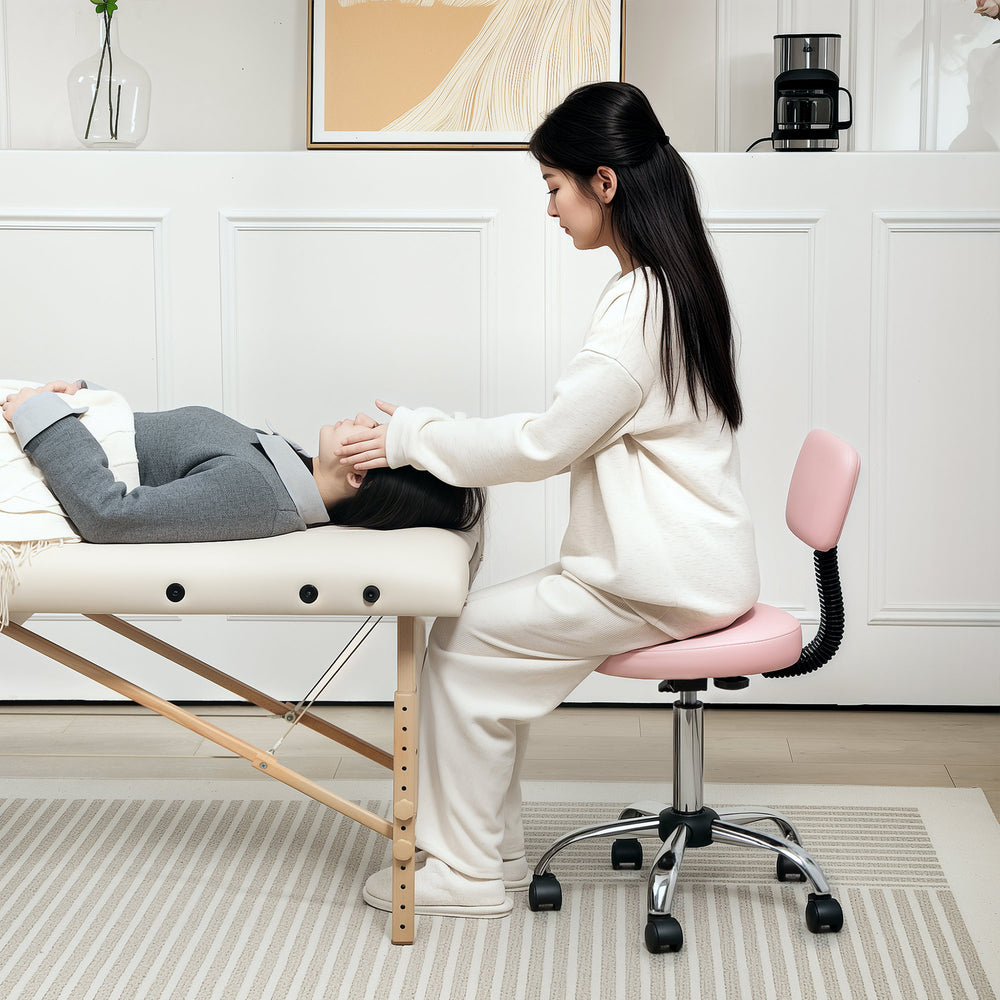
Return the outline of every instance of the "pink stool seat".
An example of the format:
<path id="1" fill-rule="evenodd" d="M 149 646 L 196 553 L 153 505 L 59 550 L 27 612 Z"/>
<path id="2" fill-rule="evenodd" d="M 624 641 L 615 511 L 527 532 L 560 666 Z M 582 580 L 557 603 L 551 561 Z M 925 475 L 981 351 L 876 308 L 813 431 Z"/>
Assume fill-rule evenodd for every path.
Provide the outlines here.
<path id="1" fill-rule="evenodd" d="M 802 647 L 801 625 L 798 620 L 786 612 L 767 604 L 756 604 L 752 609 L 726 628 L 710 633 L 618 654 L 608 658 L 597 668 L 598 672 L 614 676 L 642 679 L 687 679 L 725 677 L 757 674 L 790 666 L 798 660 Z"/>

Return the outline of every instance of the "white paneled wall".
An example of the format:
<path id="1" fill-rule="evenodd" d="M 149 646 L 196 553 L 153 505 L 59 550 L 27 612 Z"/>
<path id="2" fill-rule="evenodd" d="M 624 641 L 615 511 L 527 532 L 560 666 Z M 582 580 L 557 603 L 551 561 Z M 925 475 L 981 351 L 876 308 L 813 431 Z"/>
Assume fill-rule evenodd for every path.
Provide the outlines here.
<path id="1" fill-rule="evenodd" d="M 789 469 L 807 431 L 818 423 L 816 397 L 824 377 L 815 362 L 825 346 L 817 341 L 824 334 L 816 299 L 824 283 L 817 283 L 817 228 L 820 220 L 816 215 L 783 217 L 778 213 L 747 213 L 741 216 L 712 216 L 710 224 L 723 265 L 741 344 L 740 370 L 746 408 L 754 434 L 747 435 L 740 454 L 747 469 L 784 462 Z M 772 583 L 768 599 L 801 617 L 807 617 L 806 596 L 794 584 L 802 565 L 801 543 L 779 527 L 768 532 L 769 544 L 760 548 L 761 574 Z M 747 478 L 748 497 L 755 511 L 781 514 L 788 482 L 779 476 Z M 770 293 L 761 295 L 762 259 L 767 261 L 767 274 L 773 287 Z"/>
<path id="2" fill-rule="evenodd" d="M 535 168 L 522 153 L 304 153 L 307 0 L 216 0 L 193 11 L 165 0 L 123 0 L 119 8 L 122 46 L 151 72 L 154 88 L 150 130 L 142 152 L 76 153 L 64 90 L 68 68 L 96 48 L 96 19 L 87 0 L 0 1 L 0 375 L 29 378 L 86 375 L 124 390 L 137 409 L 205 402 L 255 425 L 267 420 L 312 448 L 319 422 L 371 408 L 373 396 L 477 414 L 539 409 L 576 347 L 598 291 L 616 264 L 610 253 L 578 254 L 544 215 L 544 192 Z M 1000 25 L 972 14 L 973 0 L 715 0 L 627 0 L 626 78 L 646 89 L 678 149 L 706 151 L 691 156 L 739 325 L 747 423 L 741 437 L 746 489 L 756 515 L 766 599 L 790 609 L 811 629 L 817 618 L 811 563 L 782 525 L 782 504 L 789 469 L 804 431 L 817 424 L 841 432 L 862 450 L 865 469 L 841 554 L 849 616 L 848 638 L 834 668 L 795 682 L 756 682 L 748 695 L 759 702 L 996 704 L 1000 699 L 1000 556 L 997 527 L 1000 330 L 1000 154 L 733 156 L 772 128 L 773 33 L 824 31 L 843 35 L 840 76 L 855 96 L 855 121 L 844 150 L 990 150 L 1000 145 Z M 357 624 L 343 620 L 287 622 L 189 618 L 152 622 L 149 627 L 267 688 L 278 673 L 296 699 Z M 555 559 L 567 511 L 564 480 L 492 490 L 489 552 L 480 583 L 504 579 Z M 102 697 L 101 691 L 22 650 L 0 645 L 0 699 Z M 392 635 L 376 630 L 373 647 L 339 680 L 335 698 L 382 700 L 391 688 Z M 119 646 L 86 621 L 50 618 L 42 628 L 111 660 Z M 163 676 L 163 667 L 139 653 L 139 679 L 178 698 L 214 697 L 203 681 Z M 649 686 L 594 676 L 578 692 L 581 700 L 655 700 Z"/>
<path id="3" fill-rule="evenodd" d="M 0 258 L 4 261 L 0 281 L 5 333 L 2 362 L 9 371 L 24 370 L 37 366 L 39 341 L 44 341 L 48 355 L 71 370 L 92 370 L 98 364 L 114 384 L 129 379 L 136 408 L 156 408 L 166 394 L 163 382 L 168 362 L 164 356 L 168 336 L 164 305 L 163 214 L 151 215 L 142 210 L 118 213 L 80 212 L 70 209 L 61 213 L 4 214 L 0 221 Z M 33 339 L 15 335 L 24 330 L 35 331 Z M 58 275 L 58 292 L 47 280 Z M 142 363 L 141 373 L 135 369 L 136 360 Z"/>
<path id="4" fill-rule="evenodd" d="M 878 214 L 875 219 L 875 283 L 873 289 L 871 447 L 877 486 L 871 511 L 873 537 L 877 543 L 872 553 L 870 612 L 872 622 L 890 625 L 922 624 L 999 625 L 997 603 L 982 599 L 995 587 L 1000 571 L 1000 534 L 994 522 L 1000 487 L 997 434 L 1000 423 L 1000 396 L 995 392 L 1000 365 L 997 312 L 998 289 L 978 277 L 975 263 L 1000 256 L 1000 211 L 986 215 L 929 212 Z M 911 521 L 934 526 L 920 547 L 907 545 Z"/>
<path id="5" fill-rule="evenodd" d="M 410 387 L 416 371 L 421 392 L 463 412 L 488 412 L 495 408 L 494 366 L 489 362 L 498 354 L 497 303 L 487 290 L 496 266 L 495 216 L 422 216 L 389 212 L 379 216 L 234 217 L 224 214 L 221 220 L 221 278 L 223 286 L 223 406 L 241 421 L 259 420 L 260 400 L 273 398 L 275 386 L 291 386 L 304 381 L 307 368 L 324 372 L 323 393 L 298 404 L 296 418 L 302 423 L 288 429 L 291 435 L 312 436 L 329 413 L 330 401 L 357 396 L 358 372 L 370 371 L 376 358 L 383 386 Z M 289 341 L 294 347 L 286 353 L 275 353 L 275 344 Z M 447 293 L 442 287 L 442 275 L 447 275 Z"/>
<path id="6" fill-rule="evenodd" d="M 0 152 L 0 286 L 3 375 L 37 379 L 84 374 L 122 389 L 138 408 L 205 402 L 258 426 L 267 419 L 311 448 L 319 422 L 371 408 L 373 397 L 485 415 L 542 408 L 561 368 L 576 349 L 598 291 L 615 267 L 609 253 L 579 254 L 545 215 L 544 189 L 535 166 L 522 153 L 116 153 Z M 783 526 L 783 497 L 798 445 L 810 426 L 826 426 L 851 440 L 863 454 L 864 471 L 841 550 L 849 629 L 843 651 L 828 669 L 795 681 L 759 681 L 736 698 L 743 703 L 998 704 L 1000 698 L 1000 535 L 997 530 L 1000 288 L 993 275 L 1000 252 L 999 156 L 925 153 L 800 156 L 695 154 L 690 157 L 738 319 L 747 419 L 741 438 L 745 485 L 755 515 L 766 599 L 792 610 L 810 633 L 818 617 L 810 556 Z M 151 621 L 154 632 L 284 697 L 299 698 L 357 624 L 346 620 L 265 621 L 187 618 Z M 566 511 L 564 481 L 492 490 L 488 553 L 481 584 L 524 573 L 555 558 Z M 8 642 L 0 647 L 0 698 L 100 698 L 100 691 Z M 385 700 L 391 688 L 392 636 L 383 624 L 370 651 L 353 659 L 333 698 Z M 112 664 L 121 645 L 84 620 L 49 618 L 40 628 Z M 129 653 L 140 683 L 179 698 L 214 697 L 214 689 Z M 594 676 L 577 692 L 578 700 L 656 701 L 655 685 Z"/>

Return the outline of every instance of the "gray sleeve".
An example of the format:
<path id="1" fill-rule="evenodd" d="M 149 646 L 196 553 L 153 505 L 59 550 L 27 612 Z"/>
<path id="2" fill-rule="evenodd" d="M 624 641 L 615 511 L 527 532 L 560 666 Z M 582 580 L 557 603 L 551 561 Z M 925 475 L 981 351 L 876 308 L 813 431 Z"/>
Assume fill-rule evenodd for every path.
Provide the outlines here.
<path id="1" fill-rule="evenodd" d="M 108 469 L 107 458 L 99 443 L 78 420 L 61 419 L 35 436 L 25 450 L 43 474 L 49 486 L 82 537 L 88 542 L 117 543 L 204 541 L 265 537 L 274 533 L 279 510 L 273 489 L 263 476 L 246 461 L 227 455 L 211 458 L 190 471 L 185 477 L 156 486 L 140 486 L 130 492 Z"/>
<path id="2" fill-rule="evenodd" d="M 62 397 L 52 392 L 43 392 L 29 398 L 18 406 L 12 418 L 12 424 L 22 450 L 42 431 L 56 422 L 70 415 L 78 416 L 86 412 L 88 407 L 71 408 Z"/>

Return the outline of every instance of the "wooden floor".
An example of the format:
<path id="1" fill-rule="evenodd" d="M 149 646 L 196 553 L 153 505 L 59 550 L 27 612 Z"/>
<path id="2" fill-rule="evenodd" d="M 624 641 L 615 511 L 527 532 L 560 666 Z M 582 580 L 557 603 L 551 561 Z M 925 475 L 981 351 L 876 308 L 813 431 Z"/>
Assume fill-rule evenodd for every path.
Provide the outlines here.
<path id="1" fill-rule="evenodd" d="M 709 708 L 706 712 L 706 781 L 981 787 L 1000 818 L 1000 717 L 999 713 Z M 258 779 L 247 763 L 162 718 L 133 705 L 0 705 L 0 777 L 104 777 L 146 779 Z M 671 740 L 669 707 L 566 707 L 534 725 L 524 778 L 566 780 L 669 780 Z M 280 749 L 281 761 L 315 779 L 386 777 L 386 772 L 297 726 Z M 205 717 L 226 715 L 226 728 L 268 750 L 286 730 L 287 723 L 241 705 L 192 706 Z M 391 748 L 391 708 L 378 706 L 325 706 L 319 713 L 372 742 Z"/>

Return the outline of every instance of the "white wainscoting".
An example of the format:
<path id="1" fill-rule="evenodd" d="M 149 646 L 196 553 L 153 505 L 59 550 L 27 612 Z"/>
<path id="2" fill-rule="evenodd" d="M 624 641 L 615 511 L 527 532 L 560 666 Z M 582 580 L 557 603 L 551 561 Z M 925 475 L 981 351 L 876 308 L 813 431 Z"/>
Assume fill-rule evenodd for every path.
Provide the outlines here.
<path id="1" fill-rule="evenodd" d="M 113 385 L 129 383 L 137 408 L 156 408 L 170 379 L 164 349 L 169 321 L 165 305 L 164 214 L 121 212 L 100 214 L 69 211 L 61 213 L 5 214 L 0 218 L 0 299 L 4 304 L 3 365 L 12 372 L 36 368 L 42 340 L 47 357 L 78 370 L 97 363 Z M 24 329 L 34 332 L 34 337 L 19 336 Z"/>
<path id="2" fill-rule="evenodd" d="M 323 392 L 297 404 L 296 416 L 305 422 L 288 433 L 313 438 L 320 424 L 329 420 L 330 401 L 349 397 L 359 376 L 377 358 L 380 377 L 402 386 L 418 371 L 426 398 L 447 399 L 453 408 L 470 413 L 496 412 L 497 305 L 493 277 L 496 273 L 495 215 L 446 217 L 391 213 L 381 216 L 221 217 L 223 408 L 245 422 L 259 419 L 261 399 L 274 400 L 276 387 L 296 385 L 306 366 L 325 373 Z M 275 345 L 289 337 L 295 349 L 276 355 Z M 447 294 L 443 294 L 441 274 L 449 275 Z"/>
<path id="3" fill-rule="evenodd" d="M 616 266 L 610 253 L 578 254 L 545 213 L 545 189 L 526 153 L 124 153 L 2 151 L 0 155 L 0 285 L 4 376 L 40 379 L 85 375 L 123 391 L 138 409 L 203 402 L 258 426 L 268 420 L 312 449 L 319 423 L 372 408 L 374 398 L 485 415 L 540 409 L 578 344 L 599 291 Z M 783 496 L 800 440 L 812 425 L 835 430 L 858 446 L 865 462 L 856 502 L 840 548 L 849 630 L 841 653 L 826 670 L 794 681 L 755 681 L 748 692 L 710 694 L 743 703 L 975 705 L 1000 704 L 1000 555 L 997 532 L 1000 290 L 995 274 L 1000 252 L 1000 154 L 839 154 L 834 155 L 700 154 L 690 156 L 739 327 L 747 422 L 741 434 L 744 481 L 757 525 L 765 599 L 792 610 L 810 634 L 818 618 L 811 556 L 783 527 Z M 299 698 L 357 627 L 356 620 L 162 619 L 146 623 L 157 634 L 286 698 Z M 564 480 L 491 490 L 488 555 L 478 585 L 505 579 L 556 559 L 567 510 Z M 0 699 L 103 698 L 103 691 L 13 644 L 0 642 Z M 331 698 L 385 701 L 392 690 L 392 626 L 385 622 L 340 677 Z M 129 669 L 139 682 L 173 698 L 220 698 L 216 689 L 130 650 Z M 73 616 L 52 616 L 36 626 L 112 667 L 123 643 Z M 576 701 L 657 701 L 655 685 L 594 676 L 577 690 Z"/>
<path id="4" fill-rule="evenodd" d="M 1000 426 L 1000 397 L 996 389 L 1000 365 L 1000 342 L 996 311 L 997 289 L 979 278 L 977 262 L 1000 259 L 1000 214 L 908 213 L 876 216 L 872 343 L 872 561 L 870 622 L 880 625 L 1000 625 L 997 580 L 1000 569 L 1000 534 L 996 522 L 997 498 L 1000 493 L 997 430 Z M 932 525 L 921 547 L 913 546 L 908 536 L 911 521 Z M 922 329 L 939 331 L 937 336 L 913 336 Z"/>

